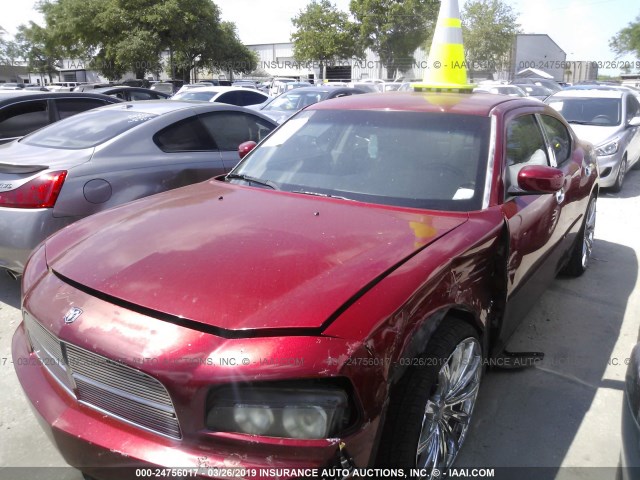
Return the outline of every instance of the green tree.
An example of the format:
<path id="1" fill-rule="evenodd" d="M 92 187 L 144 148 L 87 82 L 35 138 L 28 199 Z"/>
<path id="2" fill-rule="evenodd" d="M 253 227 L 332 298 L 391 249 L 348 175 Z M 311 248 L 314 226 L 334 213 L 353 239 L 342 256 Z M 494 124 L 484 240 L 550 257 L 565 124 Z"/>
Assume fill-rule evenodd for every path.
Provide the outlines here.
<path id="1" fill-rule="evenodd" d="M 320 70 L 320 76 L 322 79 L 324 67 L 329 62 L 348 59 L 363 56 L 363 50 L 357 42 L 356 33 L 357 26 L 349 21 L 348 14 L 340 11 L 328 0 L 312 0 L 304 10 L 299 11 L 298 15 L 293 18 L 292 22 L 296 30 L 292 35 L 294 59 L 301 62 L 319 62 Z"/>
<path id="2" fill-rule="evenodd" d="M 29 70 L 39 74 L 41 78 L 48 77 L 49 83 L 53 81 L 53 75 L 57 73 L 57 67 L 60 67 L 63 57 L 62 51 L 57 46 L 50 36 L 48 31 L 32 21 L 27 25 L 20 25 L 15 40 L 20 56 L 26 60 Z"/>
<path id="3" fill-rule="evenodd" d="M 633 54 L 636 58 L 640 58 L 640 14 L 635 20 L 635 22 L 631 22 L 624 28 L 618 32 L 615 36 L 610 39 L 609 44 L 610 48 L 618 55 L 629 53 Z"/>
<path id="4" fill-rule="evenodd" d="M 500 71 L 508 67 L 510 60 L 509 56 L 517 34 L 521 32 L 520 26 L 517 22 L 518 15 L 511 7 L 500 0 L 469 0 L 464 6 L 461 16 L 466 59 L 469 65 L 469 69 L 472 73 L 475 66 L 481 65 L 493 71 Z"/>
<path id="5" fill-rule="evenodd" d="M 15 41 L 7 40 L 4 38 L 7 32 L 4 28 L 0 26 L 0 63 L 7 65 L 14 65 L 19 64 L 22 57 L 22 52 L 19 46 Z"/>
<path id="6" fill-rule="evenodd" d="M 222 22 L 220 39 L 217 43 L 217 49 L 213 58 L 209 60 L 213 68 L 228 72 L 228 78 L 232 79 L 234 73 L 242 73 L 247 74 L 255 70 L 258 65 L 258 61 L 257 54 L 245 46 L 238 37 L 235 24 L 228 22 Z"/>
<path id="7" fill-rule="evenodd" d="M 412 67 L 414 60 L 413 55 L 416 49 L 421 45 L 432 35 L 440 4 L 431 0 L 350 0 L 350 11 L 359 23 L 359 40 L 363 47 L 369 47 L 378 54 L 383 65 L 387 70 L 387 76 L 391 78 L 396 76 L 399 71 L 406 71 Z"/>
<path id="8" fill-rule="evenodd" d="M 40 6 L 52 38 L 64 49 L 67 56 L 75 58 L 91 59 L 94 67 L 109 79 L 120 78 L 126 71 L 133 71 L 139 79 L 149 72 L 157 72 L 162 69 L 161 60 L 163 53 L 168 51 L 171 58 L 170 70 L 179 72 L 187 81 L 191 69 L 218 60 L 222 54 L 218 46 L 225 38 L 225 30 L 220 21 L 219 8 L 210 0 L 45 0 Z"/>

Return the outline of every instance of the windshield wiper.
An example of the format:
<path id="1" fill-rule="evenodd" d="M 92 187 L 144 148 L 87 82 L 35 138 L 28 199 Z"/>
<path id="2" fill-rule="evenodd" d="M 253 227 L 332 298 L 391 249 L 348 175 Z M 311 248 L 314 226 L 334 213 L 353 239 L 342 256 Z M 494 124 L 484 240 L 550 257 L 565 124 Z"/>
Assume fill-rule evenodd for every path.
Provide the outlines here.
<path id="1" fill-rule="evenodd" d="M 291 192 L 294 193 L 303 194 L 307 195 L 318 196 L 328 198 L 334 198 L 346 200 L 354 200 L 346 197 L 329 194 L 317 192 L 300 190 L 295 190 Z"/>
<path id="2" fill-rule="evenodd" d="M 245 181 L 249 183 L 253 183 L 271 188 L 271 189 L 278 190 L 277 185 L 273 182 L 269 180 L 265 180 L 242 174 L 230 173 L 225 176 L 225 179 L 237 179 Z"/>

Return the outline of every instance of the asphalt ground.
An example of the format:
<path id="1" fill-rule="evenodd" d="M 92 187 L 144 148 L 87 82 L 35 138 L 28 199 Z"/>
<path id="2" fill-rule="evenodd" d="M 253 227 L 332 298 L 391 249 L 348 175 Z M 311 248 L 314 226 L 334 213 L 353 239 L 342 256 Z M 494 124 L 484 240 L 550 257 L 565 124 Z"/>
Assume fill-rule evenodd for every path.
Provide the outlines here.
<path id="1" fill-rule="evenodd" d="M 484 377 L 472 425 L 456 465 L 462 467 L 513 469 L 513 479 L 526 477 L 518 467 L 525 467 L 534 472 L 531 478 L 594 479 L 615 479 L 621 446 L 620 421 L 626 361 L 639 336 L 640 316 L 640 297 L 638 293 L 638 256 L 640 252 L 640 171 L 629 172 L 622 192 L 618 194 L 603 192 L 598 202 L 595 246 L 591 265 L 587 273 L 578 279 L 562 278 L 556 279 L 521 325 L 509 345 L 511 351 L 542 351 L 546 358 L 534 367 L 519 371 L 489 370 Z M 14 479 L 81 480 L 83 475 L 68 467 L 38 425 L 15 375 L 10 354 L 11 337 L 20 321 L 20 284 L 2 273 L 0 283 L 0 480 Z M 548 467 L 538 471 L 533 467 Z"/>

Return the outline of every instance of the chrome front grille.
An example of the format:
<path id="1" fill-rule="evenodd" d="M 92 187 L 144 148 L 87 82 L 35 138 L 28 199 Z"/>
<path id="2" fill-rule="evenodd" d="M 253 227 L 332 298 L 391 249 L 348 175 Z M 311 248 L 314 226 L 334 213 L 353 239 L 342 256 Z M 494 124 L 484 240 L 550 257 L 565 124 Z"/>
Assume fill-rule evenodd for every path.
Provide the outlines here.
<path id="1" fill-rule="evenodd" d="M 156 379 L 138 370 L 58 339 L 49 332 L 25 311 L 25 323 L 34 352 L 56 380 L 64 386 L 79 402 L 142 428 L 174 438 L 181 439 L 181 432 L 172 402 L 164 386 Z"/>

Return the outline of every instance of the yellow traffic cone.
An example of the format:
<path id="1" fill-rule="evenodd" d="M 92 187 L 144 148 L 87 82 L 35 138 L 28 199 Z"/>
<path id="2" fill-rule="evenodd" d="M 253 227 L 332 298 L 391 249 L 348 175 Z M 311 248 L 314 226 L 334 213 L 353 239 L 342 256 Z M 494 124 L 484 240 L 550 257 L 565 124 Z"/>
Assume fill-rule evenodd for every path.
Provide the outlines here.
<path id="1" fill-rule="evenodd" d="M 427 68 L 423 79 L 423 83 L 415 84 L 413 89 L 420 91 L 471 92 L 475 86 L 468 83 L 463 43 L 461 23 L 457 0 L 442 0 L 430 51 L 428 57 Z"/>

